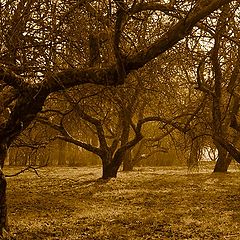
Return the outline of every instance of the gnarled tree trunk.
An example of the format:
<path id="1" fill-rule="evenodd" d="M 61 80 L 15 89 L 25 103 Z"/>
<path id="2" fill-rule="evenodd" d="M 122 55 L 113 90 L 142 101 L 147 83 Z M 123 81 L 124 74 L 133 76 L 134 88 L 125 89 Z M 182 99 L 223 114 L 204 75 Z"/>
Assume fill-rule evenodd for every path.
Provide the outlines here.
<path id="1" fill-rule="evenodd" d="M 6 189 L 7 183 L 3 173 L 1 169 L 0 171 L 0 236 L 2 236 L 3 232 L 8 230 L 7 215 L 7 211 L 6 194 Z"/>
<path id="2" fill-rule="evenodd" d="M 132 159 L 133 161 L 132 157 L 131 150 L 127 150 L 125 154 L 124 153 L 123 166 L 123 171 L 133 171 L 133 169 L 134 165 Z"/>
<path id="3" fill-rule="evenodd" d="M 219 143 L 215 143 L 216 146 L 218 151 L 218 157 L 217 161 L 215 165 L 214 172 L 227 172 L 229 166 L 231 162 L 231 158 L 229 157 L 227 152 Z"/>
<path id="4" fill-rule="evenodd" d="M 218 153 L 221 152 L 218 155 L 219 157 L 215 166 L 214 172 L 227 172 L 228 169 L 230 164 L 234 158 L 238 163 L 240 161 L 238 155 L 239 157 L 237 149 L 234 147 L 238 144 L 239 140 L 239 136 L 236 132 L 233 138 L 232 144 L 226 143 L 228 142 L 223 141 L 223 139 L 218 137 L 217 140 L 214 141 L 218 142 L 215 144 L 220 146 L 218 149 Z M 222 149 L 224 150 L 221 150 Z"/>
<path id="5" fill-rule="evenodd" d="M 117 173 L 119 168 L 112 163 L 106 164 L 105 162 L 103 165 L 102 179 L 106 179 L 115 178 L 117 177 Z"/>
<path id="6" fill-rule="evenodd" d="M 124 155 L 126 153 L 127 149 L 118 149 L 115 154 L 111 154 L 111 152 L 109 152 L 103 156 L 101 157 L 102 161 L 102 171 L 103 169 L 102 175 L 102 179 L 105 179 L 116 178 L 117 176 L 118 171 L 123 161 Z"/>
<path id="7" fill-rule="evenodd" d="M 7 215 L 7 208 L 6 195 L 6 191 L 7 183 L 3 172 L 2 169 L 4 165 L 4 162 L 7 156 L 7 146 L 5 143 L 1 143 L 3 144 L 0 144 L 0 166 L 1 164 L 0 171 L 0 237 L 2 236 L 3 232 L 8 230 Z"/>

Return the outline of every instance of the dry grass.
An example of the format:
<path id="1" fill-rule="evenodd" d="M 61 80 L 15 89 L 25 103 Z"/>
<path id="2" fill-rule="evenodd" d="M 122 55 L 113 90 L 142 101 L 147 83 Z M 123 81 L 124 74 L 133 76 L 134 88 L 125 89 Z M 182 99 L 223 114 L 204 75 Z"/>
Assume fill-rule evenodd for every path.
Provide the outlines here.
<path id="1" fill-rule="evenodd" d="M 33 173 L 28 172 L 16 177 L 8 179 L 9 222 L 11 229 L 9 239 L 23 240 L 28 239 L 65 239 L 69 240 L 78 239 L 86 239 L 97 240 L 110 239 L 114 240 L 121 239 L 145 239 L 228 239 L 240 239 L 240 199 L 239 195 L 240 185 L 240 173 L 236 171 L 229 174 L 211 174 L 210 169 L 202 169 L 201 173 L 189 173 L 183 168 L 168 168 L 141 168 L 133 172 L 127 173 L 120 172 L 118 178 L 105 182 L 96 179 L 101 176 L 101 168 L 46 168 L 40 170 L 40 178 Z M 17 170 L 12 168 L 6 168 L 6 173 L 11 173 Z"/>

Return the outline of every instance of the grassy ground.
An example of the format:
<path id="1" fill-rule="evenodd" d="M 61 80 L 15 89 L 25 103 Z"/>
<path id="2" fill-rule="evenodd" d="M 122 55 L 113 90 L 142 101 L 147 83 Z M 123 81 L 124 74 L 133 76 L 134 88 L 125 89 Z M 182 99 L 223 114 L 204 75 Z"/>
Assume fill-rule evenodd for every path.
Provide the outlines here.
<path id="1" fill-rule="evenodd" d="M 118 178 L 105 182 L 96 179 L 101 176 L 101 168 L 46 168 L 39 170 L 40 177 L 33 173 L 27 172 L 16 177 L 8 179 L 9 224 L 12 230 L 8 239 L 24 240 L 29 239 L 65 239 L 69 240 L 82 239 L 100 240 L 107 239 L 137 239 L 222 239 L 240 239 L 240 174 L 238 170 L 228 174 L 211 174 L 210 169 L 201 169 L 200 173 L 189 173 L 183 168 L 173 168 L 163 167 L 161 168 L 141 168 L 129 173 L 120 172 Z M 13 173 L 18 169 L 6 168 L 6 173 Z"/>

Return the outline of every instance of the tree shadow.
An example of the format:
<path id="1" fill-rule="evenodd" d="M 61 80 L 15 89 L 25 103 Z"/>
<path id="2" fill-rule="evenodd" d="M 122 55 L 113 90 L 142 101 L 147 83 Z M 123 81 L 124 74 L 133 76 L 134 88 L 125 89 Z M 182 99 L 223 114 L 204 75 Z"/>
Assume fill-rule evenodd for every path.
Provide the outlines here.
<path id="1" fill-rule="evenodd" d="M 79 186 L 94 185 L 103 185 L 107 183 L 111 180 L 111 178 L 107 179 L 98 178 L 98 179 L 87 180 L 82 182 L 78 183 Z"/>

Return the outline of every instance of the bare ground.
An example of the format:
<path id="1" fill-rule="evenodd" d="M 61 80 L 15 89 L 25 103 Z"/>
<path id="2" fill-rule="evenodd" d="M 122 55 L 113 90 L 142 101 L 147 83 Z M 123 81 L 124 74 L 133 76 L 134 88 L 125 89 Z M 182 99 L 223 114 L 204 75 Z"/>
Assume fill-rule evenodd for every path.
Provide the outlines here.
<path id="1" fill-rule="evenodd" d="M 109 239 L 115 240 L 120 239 L 145 239 L 224 239 L 231 240 L 240 239 L 240 174 L 238 170 L 227 174 L 211 174 L 211 169 L 201 169 L 200 173 L 188 173 L 185 168 L 140 168 L 132 172 L 126 173 L 120 172 L 118 178 L 105 182 L 97 179 L 101 176 L 101 167 L 77 168 L 48 168 L 39 170 L 40 177 L 31 172 L 26 172 L 16 177 L 8 178 L 8 194 L 10 234 L 6 239 L 16 239 L 20 240 L 31 239 L 65 239 L 69 240 L 82 239 L 100 240 Z M 5 168 L 6 173 L 16 172 L 17 168 Z"/>

